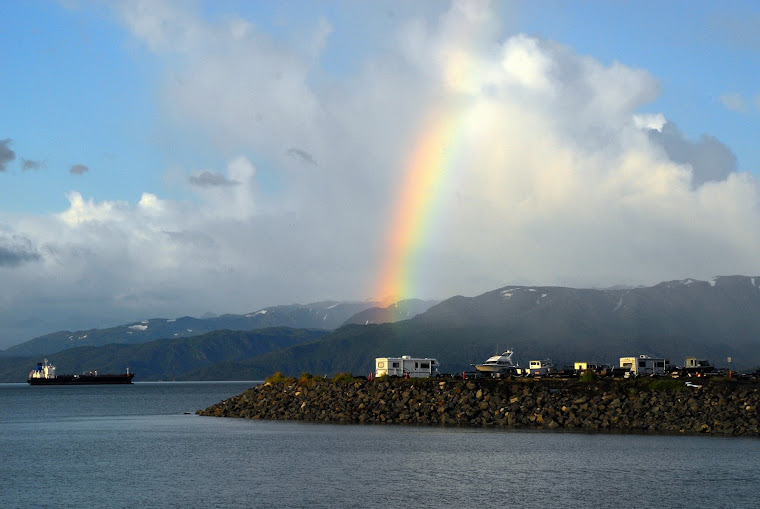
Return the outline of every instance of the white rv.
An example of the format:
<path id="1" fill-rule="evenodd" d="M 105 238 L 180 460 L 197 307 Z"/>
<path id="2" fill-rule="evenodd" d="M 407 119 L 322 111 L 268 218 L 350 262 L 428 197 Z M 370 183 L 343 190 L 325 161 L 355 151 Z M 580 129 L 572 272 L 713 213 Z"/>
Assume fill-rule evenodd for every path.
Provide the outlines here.
<path id="1" fill-rule="evenodd" d="M 438 372 L 438 362 L 436 359 L 424 358 L 413 358 L 409 356 L 395 357 L 376 358 L 375 377 L 387 375 L 391 376 L 423 378 L 432 376 Z"/>
<path id="2" fill-rule="evenodd" d="M 670 368 L 669 360 L 662 358 L 653 358 L 646 355 L 641 355 L 638 357 L 624 357 L 620 358 L 620 367 L 629 369 L 629 373 L 634 376 L 651 375 L 661 375 L 667 373 Z"/>

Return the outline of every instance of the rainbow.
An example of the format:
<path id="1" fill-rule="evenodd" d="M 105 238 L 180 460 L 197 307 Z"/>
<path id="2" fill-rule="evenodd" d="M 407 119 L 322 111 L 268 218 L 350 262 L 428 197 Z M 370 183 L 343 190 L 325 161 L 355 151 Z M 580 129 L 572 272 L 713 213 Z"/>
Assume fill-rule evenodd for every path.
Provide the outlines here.
<path id="1" fill-rule="evenodd" d="M 456 159 L 456 143 L 461 124 L 459 116 L 450 112 L 438 112 L 429 118 L 407 162 L 395 212 L 387 233 L 385 255 L 374 293 L 387 306 L 400 300 L 414 296 L 413 291 L 416 284 L 415 275 L 419 263 L 418 254 L 429 238 L 435 218 L 435 214 L 441 193 L 445 187 L 445 180 Z"/>
<path id="2" fill-rule="evenodd" d="M 414 293 L 421 290 L 420 270 L 422 249 L 433 240 L 432 234 L 440 230 L 435 223 L 444 217 L 444 200 L 459 169 L 463 167 L 463 155 L 467 153 L 466 147 L 477 143 L 478 136 L 482 136 L 484 126 L 489 124 L 492 106 L 482 94 L 485 81 L 492 73 L 487 62 L 482 62 L 470 54 L 469 48 L 486 42 L 484 33 L 473 28 L 459 34 L 459 47 L 456 42 L 443 53 L 442 84 L 446 93 L 438 98 L 439 102 L 425 120 L 406 162 L 395 209 L 386 235 L 384 256 L 373 294 L 387 306 L 407 298 L 423 296 Z"/>

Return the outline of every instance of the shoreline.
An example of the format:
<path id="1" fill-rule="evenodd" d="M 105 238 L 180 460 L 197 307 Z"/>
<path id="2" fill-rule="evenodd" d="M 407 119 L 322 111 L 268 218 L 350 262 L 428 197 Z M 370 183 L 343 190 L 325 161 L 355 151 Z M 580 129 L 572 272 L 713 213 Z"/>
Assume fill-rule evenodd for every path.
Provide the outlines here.
<path id="1" fill-rule="evenodd" d="M 719 379 L 699 379 L 700 388 L 686 386 L 684 380 L 649 378 L 626 380 L 599 379 L 591 381 L 544 379 L 408 379 L 394 378 L 369 380 L 344 378 L 329 380 L 306 377 L 266 382 L 195 413 L 204 416 L 358 424 L 398 424 L 489 427 L 493 428 L 596 432 L 638 432 L 668 434 L 702 434 L 718 436 L 760 436 L 760 383 Z"/>

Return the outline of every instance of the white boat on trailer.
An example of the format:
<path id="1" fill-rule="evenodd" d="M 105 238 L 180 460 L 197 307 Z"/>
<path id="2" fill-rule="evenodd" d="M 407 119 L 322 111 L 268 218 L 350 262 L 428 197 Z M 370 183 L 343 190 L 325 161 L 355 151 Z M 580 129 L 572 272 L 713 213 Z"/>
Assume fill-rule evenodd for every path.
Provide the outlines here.
<path id="1" fill-rule="evenodd" d="M 496 355 L 488 358 L 484 363 L 475 365 L 476 370 L 483 373 L 488 373 L 494 376 L 516 374 L 518 367 L 512 362 L 513 350 L 509 349 L 500 355 Z"/>

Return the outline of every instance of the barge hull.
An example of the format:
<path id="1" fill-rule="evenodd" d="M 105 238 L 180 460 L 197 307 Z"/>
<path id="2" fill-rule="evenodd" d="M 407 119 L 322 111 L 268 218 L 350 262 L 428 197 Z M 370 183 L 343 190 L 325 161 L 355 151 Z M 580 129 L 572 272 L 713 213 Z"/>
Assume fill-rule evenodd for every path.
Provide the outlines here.
<path id="1" fill-rule="evenodd" d="M 135 373 L 127 373 L 129 374 L 113 375 L 60 375 L 53 378 L 28 378 L 29 385 L 85 385 L 116 384 L 132 384 L 132 379 Z"/>

